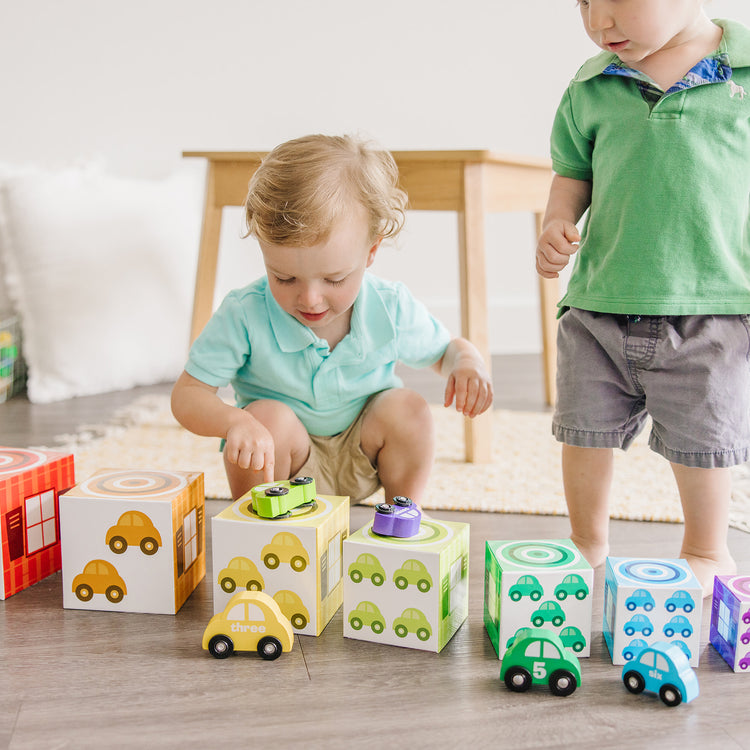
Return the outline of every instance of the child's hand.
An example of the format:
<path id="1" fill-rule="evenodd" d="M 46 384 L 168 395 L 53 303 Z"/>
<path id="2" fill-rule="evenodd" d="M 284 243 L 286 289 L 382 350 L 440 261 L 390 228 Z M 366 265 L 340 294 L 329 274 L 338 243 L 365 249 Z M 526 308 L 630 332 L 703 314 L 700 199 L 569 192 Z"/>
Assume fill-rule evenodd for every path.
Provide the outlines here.
<path id="1" fill-rule="evenodd" d="M 464 355 L 457 358 L 455 366 L 448 375 L 445 392 L 444 406 L 449 407 L 455 399 L 456 410 L 464 415 L 472 418 L 484 412 L 491 406 L 493 399 L 493 387 L 489 376 L 480 357 Z"/>
<path id="2" fill-rule="evenodd" d="M 271 433 L 261 422 L 242 410 L 238 410 L 238 419 L 233 422 L 226 432 L 224 454 L 227 460 L 243 469 L 251 469 L 255 471 L 263 471 L 263 483 L 274 481 L 274 468 L 275 454 L 274 443 Z"/>
<path id="3" fill-rule="evenodd" d="M 536 253 L 536 267 L 538 274 L 544 278 L 557 278 L 560 271 L 566 267 L 570 260 L 570 256 L 578 250 L 578 244 L 581 238 L 576 225 L 562 220 L 554 220 L 547 225 L 539 238 Z"/>

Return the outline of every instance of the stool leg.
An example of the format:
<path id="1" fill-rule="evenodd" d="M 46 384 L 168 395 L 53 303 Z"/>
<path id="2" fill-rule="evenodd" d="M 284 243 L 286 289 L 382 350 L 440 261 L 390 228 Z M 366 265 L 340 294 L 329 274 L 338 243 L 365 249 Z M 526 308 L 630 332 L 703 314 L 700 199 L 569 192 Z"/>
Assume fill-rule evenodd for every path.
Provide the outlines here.
<path id="1" fill-rule="evenodd" d="M 206 188 L 204 211 L 196 276 L 190 343 L 194 341 L 200 333 L 212 314 L 216 280 L 222 212 L 222 208 L 216 205 L 215 190 L 215 168 L 213 163 L 209 163 L 207 171 Z"/>
<path id="2" fill-rule="evenodd" d="M 555 381 L 556 367 L 556 361 L 557 303 L 559 299 L 559 282 L 558 278 L 548 279 L 539 277 L 540 310 L 542 334 L 542 360 L 545 400 L 548 405 L 554 405 L 556 397 L 556 385 Z M 541 233 L 543 213 L 535 213 L 537 238 Z"/>
<path id="3" fill-rule="evenodd" d="M 486 271 L 485 267 L 483 169 L 482 164 L 467 164 L 464 168 L 464 210 L 459 213 L 459 271 L 462 335 L 475 345 L 484 359 L 487 369 L 491 374 L 491 360 L 489 351 Z M 487 463 L 491 460 L 492 422 L 492 409 L 472 419 L 465 418 L 465 460 L 470 463 Z"/>

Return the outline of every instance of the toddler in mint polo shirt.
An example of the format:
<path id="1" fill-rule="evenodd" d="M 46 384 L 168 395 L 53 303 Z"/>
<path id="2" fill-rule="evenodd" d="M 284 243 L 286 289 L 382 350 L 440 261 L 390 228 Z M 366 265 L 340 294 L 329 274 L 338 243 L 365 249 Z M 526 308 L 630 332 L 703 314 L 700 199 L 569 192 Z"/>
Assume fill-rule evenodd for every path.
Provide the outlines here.
<path id="1" fill-rule="evenodd" d="M 731 490 L 730 466 L 750 459 L 750 212 L 750 31 L 739 22 L 708 19 L 701 0 L 589 0 L 578 3 L 586 32 L 603 51 L 582 66 L 561 99 L 552 131 L 553 182 L 537 250 L 537 271 L 544 277 L 553 278 L 576 256 L 566 292 L 559 307 L 557 398 L 552 431 L 563 444 L 563 479 L 573 538 L 592 566 L 602 564 L 608 552 L 608 499 L 612 478 L 613 448 L 627 448 L 650 416 L 652 424 L 649 445 L 671 463 L 686 520 L 680 556 L 688 560 L 708 595 L 715 574 L 734 572 L 736 567 L 726 544 Z M 588 211 L 581 233 L 575 226 Z"/>
<path id="2" fill-rule="evenodd" d="M 394 372 L 397 361 L 413 367 L 430 367 L 446 377 L 445 402 L 470 418 L 484 412 L 492 403 L 492 385 L 479 351 L 466 339 L 454 338 L 401 283 L 382 280 L 368 272 L 383 239 L 394 237 L 402 228 L 407 198 L 398 185 L 398 171 L 390 153 L 353 137 L 312 135 L 281 144 L 267 156 L 251 179 L 245 206 L 248 234 L 258 239 L 267 275 L 228 295 L 191 348 L 187 365 L 172 391 L 172 410 L 179 422 L 194 433 L 224 438 L 224 461 L 232 496 L 237 498 L 259 483 L 310 474 L 323 494 L 349 495 L 355 503 L 383 486 L 387 501 L 400 494 L 420 503 L 432 467 L 435 438 L 430 408 L 420 394 L 405 388 Z M 232 383 L 236 404 L 228 405 L 216 395 L 219 387 Z"/>

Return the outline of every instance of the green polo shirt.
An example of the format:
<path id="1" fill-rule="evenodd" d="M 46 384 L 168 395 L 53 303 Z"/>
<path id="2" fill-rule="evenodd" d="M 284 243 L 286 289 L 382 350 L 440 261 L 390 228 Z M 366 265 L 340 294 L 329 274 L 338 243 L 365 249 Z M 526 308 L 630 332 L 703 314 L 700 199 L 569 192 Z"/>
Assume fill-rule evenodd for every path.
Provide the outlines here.
<path id="1" fill-rule="evenodd" d="M 665 315 L 750 313 L 750 31 L 739 23 L 717 20 L 724 31 L 720 48 L 666 93 L 643 74 L 624 68 L 615 54 L 601 53 L 584 64 L 567 89 L 558 110 L 552 132 L 552 158 L 555 172 L 565 177 L 592 182 L 592 198 L 568 287 L 560 306 L 623 314 Z"/>
<path id="2" fill-rule="evenodd" d="M 255 400 L 272 399 L 288 404 L 298 416 L 310 434 L 323 436 L 341 433 L 355 420 L 369 397 L 376 392 L 403 385 L 393 370 L 398 361 L 415 368 L 431 366 L 443 355 L 451 338 L 449 333 L 401 283 L 386 281 L 366 273 L 352 312 L 350 332 L 331 352 L 326 341 L 317 337 L 312 330 L 281 309 L 273 297 L 265 276 L 244 288 L 230 292 L 191 348 L 186 371 L 195 378 L 213 387 L 233 386 L 237 405 L 240 409 Z"/>

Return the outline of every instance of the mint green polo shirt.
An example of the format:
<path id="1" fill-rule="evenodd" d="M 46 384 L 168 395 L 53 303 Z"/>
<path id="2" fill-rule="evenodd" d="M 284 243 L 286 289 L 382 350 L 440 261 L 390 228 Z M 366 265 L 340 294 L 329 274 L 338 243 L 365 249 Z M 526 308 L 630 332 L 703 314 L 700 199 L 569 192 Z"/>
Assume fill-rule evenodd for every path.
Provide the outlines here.
<path id="1" fill-rule="evenodd" d="M 265 277 L 228 294 L 190 350 L 186 371 L 195 378 L 213 387 L 233 386 L 237 406 L 241 408 L 254 400 L 271 399 L 288 404 L 298 416 L 310 434 L 323 436 L 341 433 L 354 421 L 371 395 L 382 390 L 404 385 L 394 372 L 397 361 L 416 368 L 431 366 L 443 356 L 451 337 L 446 328 L 400 282 L 389 282 L 366 273 L 352 312 L 350 332 L 331 352 L 326 341 L 317 337 L 312 330 L 281 309 L 273 297 Z"/>
<path id="2" fill-rule="evenodd" d="M 644 74 L 624 68 L 615 55 L 603 53 L 585 62 L 565 92 L 554 122 L 551 141 L 554 171 L 562 176 L 592 182 L 592 198 L 568 287 L 560 306 L 623 314 L 666 315 L 750 313 L 750 30 L 735 22 L 716 20 L 724 31 L 719 49 L 665 94 Z"/>

